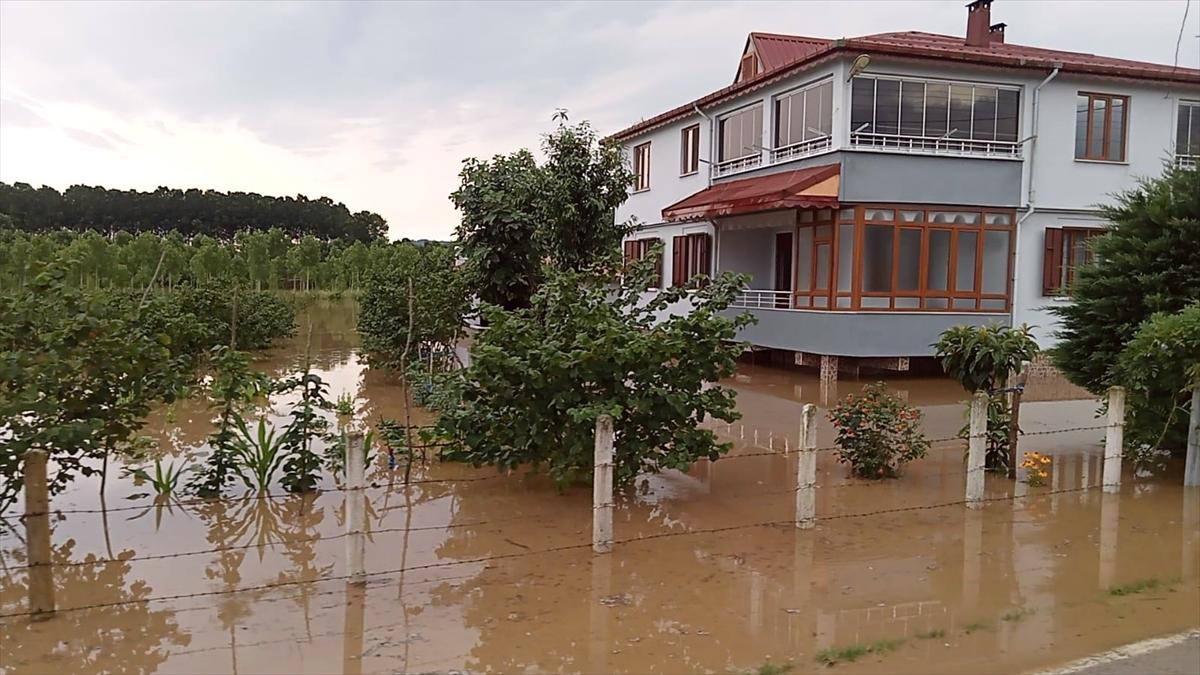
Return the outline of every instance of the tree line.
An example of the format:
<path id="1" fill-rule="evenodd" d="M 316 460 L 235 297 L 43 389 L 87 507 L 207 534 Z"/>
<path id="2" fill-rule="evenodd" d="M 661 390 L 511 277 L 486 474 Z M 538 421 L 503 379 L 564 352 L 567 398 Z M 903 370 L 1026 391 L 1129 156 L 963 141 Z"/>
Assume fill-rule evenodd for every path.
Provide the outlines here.
<path id="1" fill-rule="evenodd" d="M 310 199 L 302 194 L 292 197 L 272 197 L 250 192 L 223 192 L 215 190 L 159 188 L 152 192 L 108 189 L 96 186 L 75 185 L 62 192 L 47 186 L 36 188 L 26 183 L 0 183 L 0 227 L 8 226 L 29 232 L 44 232 L 62 229 L 110 233 L 116 231 L 164 233 L 174 231 L 185 237 L 201 235 L 227 240 L 244 231 L 282 230 L 293 239 L 308 235 L 324 240 L 372 241 L 387 236 L 387 222 L 381 215 L 367 211 L 353 213 L 343 204 L 324 197 Z"/>
<path id="2" fill-rule="evenodd" d="M 326 241 L 309 234 L 295 239 L 284 229 L 273 228 L 261 231 L 247 230 L 223 240 L 203 234 L 187 237 L 174 230 L 165 234 L 117 232 L 110 237 L 91 231 L 81 233 L 68 230 L 34 233 L 0 228 L 0 290 L 24 287 L 50 266 L 57 265 L 66 271 L 65 284 L 84 288 L 144 288 L 154 280 L 154 286 L 168 289 L 184 284 L 227 282 L 258 290 L 300 290 L 355 291 L 361 288 L 370 262 L 399 245 L 379 239 L 370 242 L 337 240 Z"/>

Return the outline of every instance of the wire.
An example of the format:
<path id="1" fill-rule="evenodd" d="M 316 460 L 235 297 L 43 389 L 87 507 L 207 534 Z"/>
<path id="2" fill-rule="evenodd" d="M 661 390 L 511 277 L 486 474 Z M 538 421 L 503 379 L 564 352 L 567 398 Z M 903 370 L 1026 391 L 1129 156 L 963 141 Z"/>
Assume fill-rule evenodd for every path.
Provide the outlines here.
<path id="1" fill-rule="evenodd" d="M 1191 0 L 1187 0 L 1177 39 L 1177 42 L 1174 55 L 1173 68 L 1177 68 L 1179 60 L 1179 53 L 1184 32 L 1186 25 L 1186 20 L 1189 13 Z"/>

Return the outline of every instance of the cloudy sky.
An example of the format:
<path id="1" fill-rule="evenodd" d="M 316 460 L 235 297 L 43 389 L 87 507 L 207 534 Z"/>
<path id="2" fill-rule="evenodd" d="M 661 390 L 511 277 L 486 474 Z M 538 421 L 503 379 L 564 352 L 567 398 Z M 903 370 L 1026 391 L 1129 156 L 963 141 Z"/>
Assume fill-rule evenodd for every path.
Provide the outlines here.
<path id="1" fill-rule="evenodd" d="M 459 218 L 446 197 L 456 187 L 460 160 L 536 146 L 556 107 L 568 108 L 572 121 L 587 119 L 607 133 L 730 83 L 747 33 L 753 30 L 831 37 L 914 29 L 961 35 L 965 28 L 965 1 L 610 3 L 493 2 L 253 3 L 24 3 L 0 1 L 0 179 L 65 188 L 78 182 L 116 188 L 193 187 L 330 197 L 356 210 L 374 210 L 388 219 L 392 236 L 448 238 Z M 992 20 L 1008 22 L 1007 41 L 1171 64 L 1185 8 L 1185 0 L 996 1 Z M 1200 67 L 1200 7 L 1193 6 L 1186 25 L 1179 65 Z"/>

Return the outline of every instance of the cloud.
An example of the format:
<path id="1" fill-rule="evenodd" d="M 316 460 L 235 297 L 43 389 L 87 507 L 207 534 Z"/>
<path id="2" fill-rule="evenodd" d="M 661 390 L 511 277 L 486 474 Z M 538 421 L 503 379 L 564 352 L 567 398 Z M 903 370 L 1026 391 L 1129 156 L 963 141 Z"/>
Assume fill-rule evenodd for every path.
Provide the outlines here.
<path id="1" fill-rule="evenodd" d="M 573 120 L 589 119 L 605 133 L 729 84 L 747 32 L 757 30 L 835 37 L 907 29 L 962 34 L 966 10 L 947 2 L 570 3 L 514 2 L 462 3 L 340 3 L 304 2 L 222 3 L 26 3 L 0 2 L 0 180 L 46 183 L 63 189 L 74 182 L 148 190 L 160 185 L 330 196 L 356 210 L 374 210 L 387 217 L 394 237 L 449 237 L 458 219 L 447 198 L 456 185 L 461 159 L 537 146 L 555 108 L 567 107 Z M 1170 63 L 1183 7 L 1179 2 L 1025 2 L 1002 0 L 993 5 L 993 16 L 1009 24 L 1009 41 Z M 1193 29 L 1181 49 L 1183 65 L 1200 66 Z"/>

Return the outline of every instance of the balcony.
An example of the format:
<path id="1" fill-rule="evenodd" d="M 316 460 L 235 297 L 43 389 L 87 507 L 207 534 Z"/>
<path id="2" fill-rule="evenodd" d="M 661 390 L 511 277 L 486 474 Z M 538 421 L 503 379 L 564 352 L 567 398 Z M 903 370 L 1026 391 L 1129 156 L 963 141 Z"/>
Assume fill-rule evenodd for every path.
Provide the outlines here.
<path id="1" fill-rule="evenodd" d="M 1018 142 L 942 138 L 861 132 L 851 132 L 850 147 L 855 149 L 888 152 L 908 152 L 924 154 L 955 156 L 971 156 L 1010 159 L 1020 159 L 1022 154 L 1022 145 Z"/>
<path id="2" fill-rule="evenodd" d="M 1200 155 L 1194 154 L 1177 154 L 1175 157 L 1175 167 L 1182 169 L 1194 169 L 1200 166 Z"/>
<path id="3" fill-rule="evenodd" d="M 779 163 L 818 153 L 832 147 L 832 136 L 823 136 L 772 150 L 770 154 L 771 163 Z"/>
<path id="4" fill-rule="evenodd" d="M 758 153 L 713 164 L 712 170 L 714 178 L 720 177 L 753 169 L 762 165 L 762 157 L 761 152 Z"/>
<path id="5" fill-rule="evenodd" d="M 791 298 L 792 292 L 787 290 L 773 290 L 747 289 L 740 292 L 730 306 L 745 309 L 791 309 Z"/>

